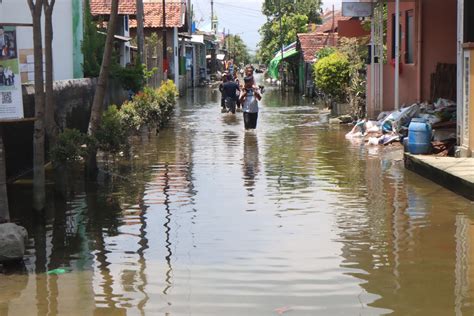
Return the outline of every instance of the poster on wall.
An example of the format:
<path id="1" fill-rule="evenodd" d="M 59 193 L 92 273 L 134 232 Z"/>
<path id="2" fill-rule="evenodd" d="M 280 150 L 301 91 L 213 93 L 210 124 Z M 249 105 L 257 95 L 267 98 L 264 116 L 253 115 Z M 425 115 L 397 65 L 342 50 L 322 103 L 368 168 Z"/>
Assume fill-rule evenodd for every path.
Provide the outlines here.
<path id="1" fill-rule="evenodd" d="M 11 26 L 0 26 L 0 119 L 18 119 L 24 117 L 23 109 L 21 80 L 17 45 L 16 28 Z"/>

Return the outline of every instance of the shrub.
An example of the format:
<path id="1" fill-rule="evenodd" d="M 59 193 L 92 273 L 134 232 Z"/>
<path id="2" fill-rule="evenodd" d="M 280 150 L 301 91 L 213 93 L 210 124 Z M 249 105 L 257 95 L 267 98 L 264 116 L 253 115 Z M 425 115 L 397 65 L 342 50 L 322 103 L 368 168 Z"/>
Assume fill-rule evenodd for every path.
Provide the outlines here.
<path id="1" fill-rule="evenodd" d="M 336 52 L 336 49 L 333 47 L 327 46 L 329 47 L 324 47 L 317 52 L 315 56 L 317 60 L 319 60 L 323 58 L 327 57 Z"/>
<path id="2" fill-rule="evenodd" d="M 136 94 L 140 91 L 142 91 L 148 79 L 157 71 L 156 67 L 148 71 L 146 65 L 142 64 L 138 61 L 133 65 L 129 64 L 127 67 L 123 67 L 117 64 L 113 67 L 112 72 L 112 76 L 118 79 L 124 89 L 128 91 L 131 91 Z"/>
<path id="3" fill-rule="evenodd" d="M 143 121 L 136 110 L 135 103 L 131 101 L 128 101 L 123 104 L 120 109 L 119 113 L 122 127 L 126 129 L 128 131 L 138 131 L 143 123 Z"/>
<path id="4" fill-rule="evenodd" d="M 95 135 L 97 148 L 105 152 L 115 154 L 122 150 L 126 144 L 127 140 L 128 132 L 126 128 L 122 125 L 121 116 L 118 109 L 116 105 L 110 105 L 107 109 L 103 114 L 101 123 Z"/>
<path id="5" fill-rule="evenodd" d="M 143 124 L 154 124 L 159 125 L 161 118 L 161 114 L 160 101 L 158 96 L 157 91 L 149 87 L 145 87 L 143 91 L 134 96 L 132 102 L 139 117 L 140 117 Z"/>
<path id="6" fill-rule="evenodd" d="M 76 129 L 66 129 L 58 135 L 58 140 L 56 144 L 50 151 L 50 156 L 53 163 L 65 163 L 79 160 L 87 155 L 87 148 L 90 143 L 90 139 L 87 135 L 82 133 Z"/>
<path id="7" fill-rule="evenodd" d="M 161 109 L 165 120 L 169 120 L 170 115 L 173 111 L 176 104 L 176 99 L 178 95 L 178 91 L 172 80 L 167 80 L 158 88 L 157 93 L 160 100 Z"/>
<path id="8" fill-rule="evenodd" d="M 346 89 L 348 85 L 350 77 L 349 70 L 349 63 L 347 57 L 343 54 L 337 52 L 323 58 L 316 62 L 313 69 L 314 72 L 316 87 L 336 102 L 343 102 L 346 98 Z"/>

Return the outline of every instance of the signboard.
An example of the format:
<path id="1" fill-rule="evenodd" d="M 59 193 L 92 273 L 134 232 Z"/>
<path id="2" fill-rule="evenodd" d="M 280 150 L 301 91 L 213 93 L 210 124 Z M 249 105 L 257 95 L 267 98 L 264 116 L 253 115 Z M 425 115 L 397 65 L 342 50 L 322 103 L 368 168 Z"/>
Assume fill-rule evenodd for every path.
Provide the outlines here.
<path id="1" fill-rule="evenodd" d="M 0 26 L 0 119 L 16 119 L 23 118 L 24 114 L 23 111 L 22 92 L 20 71 L 17 46 L 16 27 L 10 26 Z"/>
<path id="2" fill-rule="evenodd" d="M 373 3 L 369 2 L 343 2 L 342 5 L 342 15 L 346 17 L 368 17 L 372 16 L 373 10 Z"/>

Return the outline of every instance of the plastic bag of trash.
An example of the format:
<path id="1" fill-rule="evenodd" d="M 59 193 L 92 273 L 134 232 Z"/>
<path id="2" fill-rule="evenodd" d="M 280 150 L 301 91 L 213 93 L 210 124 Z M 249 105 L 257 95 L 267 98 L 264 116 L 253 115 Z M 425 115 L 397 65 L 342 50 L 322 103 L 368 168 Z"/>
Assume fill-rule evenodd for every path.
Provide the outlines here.
<path id="1" fill-rule="evenodd" d="M 375 137 L 369 137 L 368 140 L 367 144 L 370 145 L 379 145 L 379 138 Z"/>
<path id="2" fill-rule="evenodd" d="M 378 115 L 377 120 L 380 123 L 382 123 L 384 119 L 394 112 L 395 111 L 385 111 L 383 112 L 382 112 Z"/>
<path id="3" fill-rule="evenodd" d="M 383 120 L 382 125 L 382 130 L 385 132 L 399 132 L 404 126 L 408 126 L 412 118 L 417 116 L 419 112 L 420 106 L 419 104 L 413 104 L 413 105 L 401 109 L 392 113 Z"/>
<path id="4" fill-rule="evenodd" d="M 381 129 L 379 123 L 376 121 L 370 121 L 370 120 L 365 123 L 365 127 L 366 133 L 376 133 L 381 131 Z"/>
<path id="5" fill-rule="evenodd" d="M 453 101 L 447 99 L 439 98 L 434 104 L 435 108 L 438 109 L 444 108 L 452 106 L 456 106 L 456 103 Z"/>
<path id="6" fill-rule="evenodd" d="M 427 114 L 419 114 L 418 117 L 425 119 L 428 123 L 432 125 L 437 123 L 440 122 L 441 122 L 441 118 L 436 115 L 425 113 Z"/>

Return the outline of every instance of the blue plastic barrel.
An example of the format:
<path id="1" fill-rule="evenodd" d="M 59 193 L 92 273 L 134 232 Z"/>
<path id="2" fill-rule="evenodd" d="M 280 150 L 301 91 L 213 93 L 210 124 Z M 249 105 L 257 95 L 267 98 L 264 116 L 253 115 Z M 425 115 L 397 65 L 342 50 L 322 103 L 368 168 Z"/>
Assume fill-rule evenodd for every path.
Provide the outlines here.
<path id="1" fill-rule="evenodd" d="M 431 146 L 432 130 L 431 125 L 427 123 L 425 119 L 419 118 L 413 118 L 409 126 L 408 137 L 408 151 L 412 154 L 427 154 L 431 152 Z"/>

